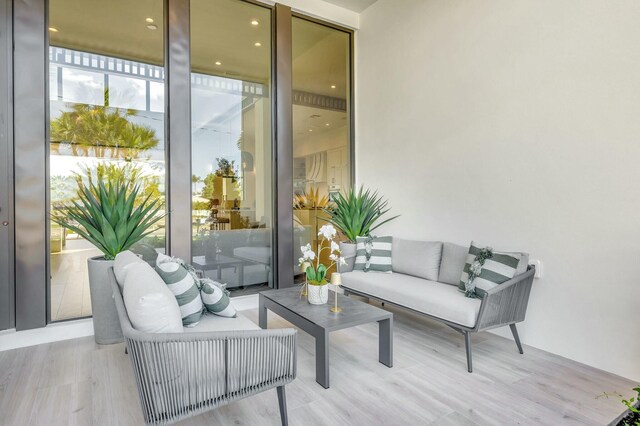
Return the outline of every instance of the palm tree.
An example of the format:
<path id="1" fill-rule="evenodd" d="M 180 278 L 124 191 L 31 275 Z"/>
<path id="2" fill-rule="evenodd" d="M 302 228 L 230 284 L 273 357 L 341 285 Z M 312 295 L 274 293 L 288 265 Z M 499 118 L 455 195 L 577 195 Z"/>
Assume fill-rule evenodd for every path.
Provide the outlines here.
<path id="1" fill-rule="evenodd" d="M 197 188 L 197 184 L 203 181 L 202 180 L 199 176 L 198 176 L 194 174 L 192 175 L 193 191 L 193 195 L 196 195 Z"/>
<path id="2" fill-rule="evenodd" d="M 159 142 L 154 130 L 150 127 L 134 123 L 129 120 L 137 114 L 135 110 L 109 107 L 109 93 L 106 89 L 104 105 L 73 104 L 69 111 L 65 111 L 56 119 L 51 122 L 51 149 L 53 153 L 60 153 L 60 144 L 68 144 L 74 156 L 92 156 L 102 158 L 107 158 L 131 160 L 139 157 L 144 152 L 157 146 Z"/>

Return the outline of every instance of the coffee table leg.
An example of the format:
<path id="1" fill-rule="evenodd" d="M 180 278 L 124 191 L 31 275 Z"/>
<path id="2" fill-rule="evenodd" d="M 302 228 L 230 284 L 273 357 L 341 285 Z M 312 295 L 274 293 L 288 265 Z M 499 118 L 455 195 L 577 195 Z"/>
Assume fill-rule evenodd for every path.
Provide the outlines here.
<path id="1" fill-rule="evenodd" d="M 389 367 L 393 367 L 393 318 L 383 320 L 379 321 L 379 362 Z"/>
<path id="2" fill-rule="evenodd" d="M 316 332 L 315 339 L 316 370 L 316 381 L 325 388 L 329 388 L 329 332 L 321 329 Z"/>
<path id="3" fill-rule="evenodd" d="M 267 327 L 267 309 L 264 303 L 264 297 L 260 293 L 259 298 L 259 325 L 262 329 L 266 329 Z"/>

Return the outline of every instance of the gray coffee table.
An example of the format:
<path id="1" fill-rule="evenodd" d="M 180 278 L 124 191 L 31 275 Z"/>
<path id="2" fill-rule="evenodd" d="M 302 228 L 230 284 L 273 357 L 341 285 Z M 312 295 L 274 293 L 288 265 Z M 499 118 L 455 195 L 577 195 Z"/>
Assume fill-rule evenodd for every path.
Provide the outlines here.
<path id="1" fill-rule="evenodd" d="M 316 366 L 316 381 L 325 388 L 329 388 L 329 333 L 335 331 L 371 322 L 379 322 L 379 362 L 389 367 L 393 365 L 393 314 L 384 310 L 340 294 L 338 296 L 338 304 L 343 310 L 337 314 L 330 311 L 335 296 L 333 291 L 329 291 L 329 302 L 324 305 L 312 305 L 307 302 L 307 298 L 300 295 L 300 287 L 264 291 L 259 293 L 259 324 L 262 329 L 267 329 L 267 308 L 315 338 Z"/>

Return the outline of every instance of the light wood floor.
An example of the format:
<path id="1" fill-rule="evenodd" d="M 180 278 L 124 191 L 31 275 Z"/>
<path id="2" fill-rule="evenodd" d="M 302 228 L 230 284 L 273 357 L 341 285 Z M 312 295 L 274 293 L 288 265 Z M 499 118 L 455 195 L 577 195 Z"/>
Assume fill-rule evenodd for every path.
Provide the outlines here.
<path id="1" fill-rule="evenodd" d="M 298 335 L 298 378 L 287 387 L 290 425 L 504 425 L 527 424 L 562 425 L 604 425 L 623 410 L 618 396 L 603 396 L 604 392 L 629 397 L 634 384 L 630 381 L 536 349 L 525 347 L 525 355 L 519 355 L 512 341 L 487 333 L 474 336 L 474 374 L 467 373 L 462 338 L 458 333 L 434 322 L 395 310 L 395 366 L 390 369 L 377 362 L 377 323 L 337 332 L 331 335 L 331 389 L 325 390 L 314 381 L 314 341 L 302 331 Z M 8 351 L 0 353 L 0 425 L 140 425 L 142 419 L 130 366 L 122 344 L 98 347 L 91 337 Z M 279 425 L 276 391 L 272 390 L 182 422 L 183 425 Z M 289 324 L 270 313 L 270 327 L 283 327 Z M 257 310 L 243 312 L 257 322 Z"/>

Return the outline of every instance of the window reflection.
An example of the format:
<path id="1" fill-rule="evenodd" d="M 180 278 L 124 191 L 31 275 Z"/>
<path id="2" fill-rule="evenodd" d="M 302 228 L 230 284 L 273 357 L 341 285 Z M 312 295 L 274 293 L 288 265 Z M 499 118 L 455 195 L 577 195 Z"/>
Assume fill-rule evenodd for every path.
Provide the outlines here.
<path id="1" fill-rule="evenodd" d="M 301 245 L 311 244 L 315 248 L 319 243 L 317 236 L 319 227 L 326 223 L 327 215 L 322 209 L 330 203 L 331 194 L 348 190 L 351 184 L 349 123 L 350 48 L 350 37 L 348 33 L 299 18 L 293 18 L 292 28 L 293 60 L 293 188 L 294 228 L 296 235 L 301 235 Z M 300 254 L 297 250 L 294 254 L 296 264 Z M 329 264 L 328 258 L 322 258 L 323 263 Z M 321 256 L 328 256 L 329 251 L 325 251 Z"/>
<path id="2" fill-rule="evenodd" d="M 235 0 L 191 0 L 191 41 L 192 63 L 191 89 L 192 109 L 192 218 L 193 226 L 192 261 L 195 267 L 205 271 L 206 276 L 226 284 L 228 289 L 235 291 L 272 285 L 272 185 L 270 69 L 270 9 Z M 251 25 L 251 20 L 258 20 L 259 26 Z"/>
<path id="3" fill-rule="evenodd" d="M 142 24 L 145 16 L 162 17 L 163 2 L 159 0 L 141 0 L 137 2 L 85 0 L 49 0 L 49 22 L 59 30 L 50 34 L 49 60 L 50 140 L 49 179 L 50 207 L 53 212 L 76 198 L 77 182 L 102 181 L 126 177 L 139 184 L 143 193 L 164 203 L 165 184 L 164 133 L 164 99 L 163 30 L 151 32 Z M 91 316 L 87 266 L 87 257 L 102 255 L 93 245 L 76 234 L 50 223 L 51 321 Z M 161 228 L 133 248 L 146 258 L 153 258 L 157 251 L 165 251 L 165 231 L 162 223 Z M 137 40 L 133 46 L 129 40 Z"/>

